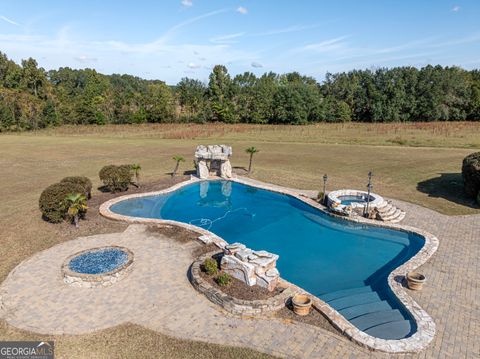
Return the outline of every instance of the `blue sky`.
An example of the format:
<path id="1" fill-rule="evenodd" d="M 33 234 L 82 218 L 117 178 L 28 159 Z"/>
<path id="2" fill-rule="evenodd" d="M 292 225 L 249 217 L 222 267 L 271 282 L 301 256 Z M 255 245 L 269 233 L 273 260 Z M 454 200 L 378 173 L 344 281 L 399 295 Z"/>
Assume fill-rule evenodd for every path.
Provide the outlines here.
<path id="1" fill-rule="evenodd" d="M 423 66 L 427 64 L 458 65 L 468 69 L 480 68 L 480 0 L 445 1 L 441 0 L 351 0 L 323 1 L 211 0 L 133 1 L 107 0 L 2 0 L 0 4 L 0 50 L 16 61 L 32 56 L 47 70 L 64 66 L 79 68 L 92 67 L 103 73 L 126 73 L 148 78 L 161 79 L 172 85 L 185 76 L 206 80 L 213 64 L 225 64 L 232 74 L 250 71 L 259 74 L 269 71 L 280 72 L 298 71 L 322 80 L 326 72 L 404 65 Z"/>

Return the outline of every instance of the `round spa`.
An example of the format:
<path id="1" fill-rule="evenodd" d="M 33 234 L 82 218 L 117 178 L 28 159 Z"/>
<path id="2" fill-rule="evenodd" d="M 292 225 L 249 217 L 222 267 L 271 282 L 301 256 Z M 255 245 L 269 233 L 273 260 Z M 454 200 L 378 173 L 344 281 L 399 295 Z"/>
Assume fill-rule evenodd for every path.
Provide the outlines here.
<path id="1" fill-rule="evenodd" d="M 128 274 L 131 270 L 134 257 L 132 252 L 128 248 L 117 246 L 107 246 L 88 249 L 74 254 L 68 257 L 65 261 L 62 267 L 63 278 L 65 283 L 72 286 L 89 288 L 110 286 L 118 281 Z"/>
<path id="2" fill-rule="evenodd" d="M 366 207 L 368 201 L 369 209 L 379 207 L 385 203 L 385 200 L 380 195 L 373 193 L 368 194 L 368 192 L 356 190 L 349 189 L 345 190 L 339 190 L 330 192 L 327 197 L 327 204 L 329 208 L 336 212 L 340 212 L 350 214 L 352 213 L 361 214 Z"/>

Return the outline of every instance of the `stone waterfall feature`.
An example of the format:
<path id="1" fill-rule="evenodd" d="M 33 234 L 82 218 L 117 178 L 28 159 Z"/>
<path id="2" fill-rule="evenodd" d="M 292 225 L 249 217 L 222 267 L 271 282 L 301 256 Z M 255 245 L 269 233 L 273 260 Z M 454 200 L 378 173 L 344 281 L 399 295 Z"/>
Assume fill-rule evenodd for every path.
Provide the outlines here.
<path id="1" fill-rule="evenodd" d="M 238 243 L 225 245 L 224 252 L 221 262 L 221 269 L 232 276 L 244 282 L 249 286 L 258 285 L 272 291 L 275 289 L 279 281 L 279 273 L 276 267 L 276 262 L 280 256 L 264 251 L 255 251 L 246 247 L 245 245 Z"/>
<path id="2" fill-rule="evenodd" d="M 224 178 L 232 178 L 232 168 L 229 160 L 232 154 L 232 147 L 224 145 L 207 145 L 209 146 L 200 145 L 196 147 L 195 156 L 195 160 L 197 172 L 197 176 L 201 179 L 206 179 L 211 175 L 215 175 Z"/>

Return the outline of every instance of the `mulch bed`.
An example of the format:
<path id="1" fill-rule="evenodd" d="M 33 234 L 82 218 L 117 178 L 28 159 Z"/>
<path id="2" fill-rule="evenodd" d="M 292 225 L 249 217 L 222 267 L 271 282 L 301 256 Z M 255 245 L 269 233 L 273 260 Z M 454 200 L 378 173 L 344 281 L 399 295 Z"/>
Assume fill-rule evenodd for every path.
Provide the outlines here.
<path id="1" fill-rule="evenodd" d="M 209 275 L 202 270 L 200 273 L 201 277 L 205 280 L 211 285 L 221 291 L 235 298 L 243 300 L 263 300 L 268 299 L 277 295 L 281 293 L 282 289 L 278 288 L 271 292 L 264 288 L 256 285 L 250 286 L 243 282 L 231 276 L 231 281 L 229 285 L 225 286 L 220 286 L 215 282 L 215 277 L 223 273 L 220 269 L 216 275 Z M 215 255 L 215 259 L 220 260 L 221 253 Z"/>
<path id="2" fill-rule="evenodd" d="M 148 225 L 147 232 L 154 234 L 159 234 L 163 235 L 180 243 L 186 243 L 197 239 L 200 235 L 200 234 L 192 231 L 185 228 L 173 225 Z"/>

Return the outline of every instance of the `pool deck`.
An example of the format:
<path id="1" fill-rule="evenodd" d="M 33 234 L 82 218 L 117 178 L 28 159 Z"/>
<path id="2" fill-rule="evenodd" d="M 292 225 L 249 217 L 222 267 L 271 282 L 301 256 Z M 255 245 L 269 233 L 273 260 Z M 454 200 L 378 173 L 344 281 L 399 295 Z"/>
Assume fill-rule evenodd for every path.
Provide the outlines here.
<path id="1" fill-rule="evenodd" d="M 193 260 L 193 253 L 201 244 L 194 242 L 182 244 L 159 235 L 146 232 L 144 225 L 131 225 L 125 232 L 85 237 L 63 243 L 36 254 L 16 267 L 0 287 L 0 317 L 15 327 L 45 334 L 79 334 L 99 330 L 127 322 L 132 322 L 175 337 L 200 340 L 221 344 L 244 346 L 283 357 L 314 358 L 372 357 L 433 358 L 478 358 L 480 351 L 480 308 L 478 303 L 480 276 L 478 257 L 480 250 L 480 216 L 446 216 L 422 207 L 399 201 L 393 202 L 407 212 L 404 224 L 427 230 L 439 238 L 440 246 L 434 256 L 419 269 L 427 276 L 428 283 L 421 292 L 407 291 L 433 318 L 436 324 L 437 333 L 427 349 L 417 354 L 395 355 L 368 351 L 342 336 L 323 329 L 300 323 L 291 323 L 271 318 L 242 319 L 225 313 L 193 289 L 187 277 L 188 269 Z M 93 289 L 68 287 L 64 284 L 59 269 L 68 255 L 85 249 L 106 245 L 120 245 L 131 249 L 135 254 L 134 271 L 113 286 Z"/>

